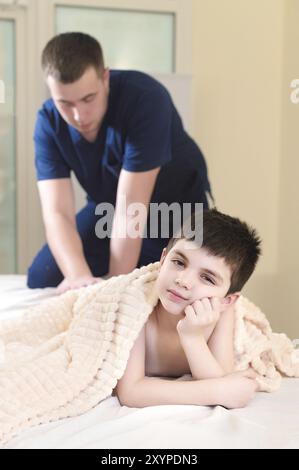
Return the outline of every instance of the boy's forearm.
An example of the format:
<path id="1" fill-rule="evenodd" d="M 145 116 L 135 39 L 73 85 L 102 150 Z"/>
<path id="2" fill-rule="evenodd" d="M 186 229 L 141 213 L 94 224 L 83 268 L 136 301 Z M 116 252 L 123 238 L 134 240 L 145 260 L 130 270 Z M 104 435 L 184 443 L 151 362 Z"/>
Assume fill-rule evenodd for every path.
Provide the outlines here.
<path id="1" fill-rule="evenodd" d="M 233 344 L 234 340 L 234 327 L 235 315 L 234 306 L 233 306 L 221 315 L 220 319 L 215 328 L 209 340 L 208 345 L 209 349 L 215 358 L 227 374 L 232 372 L 234 369 L 234 348 Z"/>
<path id="2" fill-rule="evenodd" d="M 210 406 L 220 404 L 218 397 L 221 389 L 218 379 L 187 381 L 163 380 L 165 379 L 150 377 L 146 377 L 135 384 L 128 390 L 119 396 L 117 392 L 117 394 L 121 404 L 131 407 L 141 407 L 161 405 L 195 405 Z"/>
<path id="3" fill-rule="evenodd" d="M 233 372 L 234 368 L 234 356 L 233 345 L 229 346 L 228 347 L 227 341 L 223 341 L 222 343 L 217 344 L 217 342 L 213 343 L 213 346 L 209 344 L 209 347 L 211 352 L 215 358 L 226 374 Z"/>
<path id="4" fill-rule="evenodd" d="M 188 336 L 180 335 L 180 341 L 185 353 L 186 357 L 187 358 L 192 376 L 192 378 L 196 380 L 201 379 L 209 379 L 214 378 L 221 377 L 225 375 L 225 371 L 213 355 L 209 348 L 203 335 L 201 333 L 200 335 Z"/>

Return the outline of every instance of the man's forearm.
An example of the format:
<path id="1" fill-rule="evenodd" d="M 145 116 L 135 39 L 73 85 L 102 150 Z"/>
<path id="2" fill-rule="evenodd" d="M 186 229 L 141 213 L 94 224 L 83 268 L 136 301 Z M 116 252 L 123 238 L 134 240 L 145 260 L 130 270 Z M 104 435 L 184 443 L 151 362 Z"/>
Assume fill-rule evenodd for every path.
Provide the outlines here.
<path id="1" fill-rule="evenodd" d="M 210 406 L 220 404 L 219 392 L 221 389 L 218 379 L 187 381 L 163 380 L 165 379 L 150 377 L 146 377 L 134 385 L 122 395 L 117 394 L 121 404 L 131 407 L 141 407 L 161 405 L 197 405 Z"/>
<path id="2" fill-rule="evenodd" d="M 75 226 L 65 217 L 59 214 L 55 214 L 47 221 L 46 228 L 46 233 L 48 242 L 54 257 L 65 278 L 72 279 L 82 276 L 89 276 L 91 273 L 84 256 L 82 244 L 81 240 Z"/>
<path id="3" fill-rule="evenodd" d="M 122 239 L 117 233 L 117 225 L 121 219 L 115 220 L 114 221 L 112 233 L 110 243 L 110 252 L 109 273 L 109 277 L 121 274 L 125 274 L 129 273 L 136 268 L 140 255 L 143 238 L 139 237 L 135 238 L 131 238 L 128 236 Z M 130 221 L 126 222 L 130 224 Z"/>
<path id="4" fill-rule="evenodd" d="M 193 379 L 208 379 L 220 377 L 224 376 L 225 372 L 219 363 L 213 355 L 210 350 L 203 335 L 186 336 L 180 335 L 180 341 L 182 346 L 189 364 L 190 369 Z"/>

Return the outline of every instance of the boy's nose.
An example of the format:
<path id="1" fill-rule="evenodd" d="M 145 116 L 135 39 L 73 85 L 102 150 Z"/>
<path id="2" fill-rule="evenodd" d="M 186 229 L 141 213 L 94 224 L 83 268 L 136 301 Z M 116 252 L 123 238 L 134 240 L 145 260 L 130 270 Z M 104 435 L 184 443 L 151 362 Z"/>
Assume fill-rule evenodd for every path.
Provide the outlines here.
<path id="1" fill-rule="evenodd" d="M 175 282 L 177 284 L 181 287 L 184 287 L 188 289 L 191 289 L 192 285 L 192 281 L 191 278 L 183 277 L 185 278 L 177 278 Z"/>

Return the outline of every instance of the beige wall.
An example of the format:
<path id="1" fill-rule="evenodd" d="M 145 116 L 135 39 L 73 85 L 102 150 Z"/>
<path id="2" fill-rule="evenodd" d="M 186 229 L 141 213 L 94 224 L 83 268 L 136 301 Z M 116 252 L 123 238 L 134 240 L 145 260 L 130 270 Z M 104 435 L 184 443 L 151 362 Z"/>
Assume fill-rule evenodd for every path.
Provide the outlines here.
<path id="1" fill-rule="evenodd" d="M 298 24 L 299 14 L 299 0 L 224 0 L 194 0 L 193 85 L 194 122 L 193 135 L 200 144 L 208 161 L 210 176 L 218 209 L 246 220 L 257 228 L 263 240 L 263 255 L 255 274 L 243 292 L 260 306 L 267 315 L 275 332 L 284 331 L 292 338 L 299 338 L 299 296 L 295 281 L 295 272 L 299 265 L 298 251 L 295 243 L 299 238 L 298 196 L 295 191 L 299 173 L 299 164 L 295 162 L 296 149 L 298 154 L 299 146 L 295 128 L 299 123 L 299 105 L 290 104 L 290 83 L 293 78 L 299 78 L 298 48 L 299 40 Z"/>
<path id="2" fill-rule="evenodd" d="M 280 203 L 279 212 L 280 216 L 279 237 L 279 270 L 278 285 L 281 293 L 277 308 L 278 314 L 282 317 L 280 321 L 283 327 L 291 333 L 296 333 L 299 339 L 299 251 L 298 247 L 299 237 L 299 132 L 299 104 L 292 103 L 290 99 L 291 88 L 290 84 L 295 78 L 299 79 L 299 31 L 298 27 L 299 15 L 299 0 L 289 0 L 285 2 L 286 6 L 285 14 L 284 55 L 283 68 L 284 72 L 283 81 L 282 106 L 282 137 L 280 171 Z"/>

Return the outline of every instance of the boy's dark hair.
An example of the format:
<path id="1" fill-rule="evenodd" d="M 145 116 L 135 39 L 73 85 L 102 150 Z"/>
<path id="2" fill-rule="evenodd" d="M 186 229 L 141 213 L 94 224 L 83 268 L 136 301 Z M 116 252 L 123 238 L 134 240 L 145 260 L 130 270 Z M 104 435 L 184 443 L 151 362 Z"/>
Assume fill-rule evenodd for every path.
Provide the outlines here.
<path id="1" fill-rule="evenodd" d="M 261 241 L 255 229 L 248 226 L 245 222 L 241 221 L 237 218 L 226 215 L 214 209 L 205 209 L 203 212 L 203 241 L 201 246 L 207 250 L 209 254 L 223 258 L 232 271 L 231 282 L 230 287 L 226 295 L 240 291 L 255 269 L 258 259 L 261 253 L 260 245 Z M 179 239 L 186 239 L 194 242 L 195 237 L 194 232 L 188 239 L 184 234 L 188 231 L 181 230 L 182 235 L 179 238 L 173 237 L 169 242 L 166 250 L 167 254 Z M 195 225 L 196 221 L 195 213 L 193 213 L 190 218 L 185 221 L 183 225 L 188 224 L 193 233 L 196 229 Z"/>
<path id="2" fill-rule="evenodd" d="M 42 68 L 47 77 L 50 75 L 59 81 L 65 84 L 74 82 L 81 78 L 82 76 L 89 67 L 94 67 L 99 77 L 102 76 L 104 69 L 104 63 L 103 54 L 101 46 L 97 40 L 87 34 L 79 32 L 71 32 L 57 35 L 50 40 L 45 47 L 42 54 Z"/>

